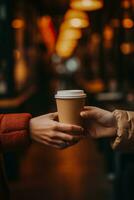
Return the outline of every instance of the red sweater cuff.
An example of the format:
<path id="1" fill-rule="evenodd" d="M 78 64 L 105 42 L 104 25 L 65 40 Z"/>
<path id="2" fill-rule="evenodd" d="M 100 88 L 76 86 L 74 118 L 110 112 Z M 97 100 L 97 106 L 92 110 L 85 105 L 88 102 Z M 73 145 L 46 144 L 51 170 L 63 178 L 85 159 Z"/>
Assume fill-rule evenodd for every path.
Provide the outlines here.
<path id="1" fill-rule="evenodd" d="M 30 144 L 29 129 L 29 120 L 31 119 L 31 115 L 27 113 L 23 113 L 25 114 L 12 114 L 0 115 L 0 142 L 1 148 L 3 151 L 14 150 L 22 149 L 29 145 Z"/>

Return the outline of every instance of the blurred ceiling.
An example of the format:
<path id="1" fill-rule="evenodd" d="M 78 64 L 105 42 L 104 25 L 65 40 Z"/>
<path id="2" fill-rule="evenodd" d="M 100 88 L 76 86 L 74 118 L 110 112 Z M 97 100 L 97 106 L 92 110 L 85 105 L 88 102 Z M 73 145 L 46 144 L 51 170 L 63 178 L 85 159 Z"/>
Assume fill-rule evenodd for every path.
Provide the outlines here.
<path id="1" fill-rule="evenodd" d="M 60 15 L 64 13 L 65 13 L 65 12 L 69 7 L 70 0 L 37 0 L 39 1 L 35 0 L 31 0 L 32 5 L 34 3 L 38 9 L 39 9 L 42 14 L 43 11 L 43 13 L 45 12 L 49 14 L 56 15 Z M 110 12 L 115 10 L 115 8 L 119 7 L 119 5 L 121 1 L 122 0 L 104 0 L 104 9 Z"/>
<path id="2" fill-rule="evenodd" d="M 67 0 L 37 0 L 39 1 L 35 0 L 30 0 L 32 4 L 34 4 L 38 10 L 39 10 L 40 14 L 44 14 L 45 12 L 45 14 L 54 15 L 63 15 L 65 12 L 69 7 L 69 2 L 71 1 Z"/>
<path id="3" fill-rule="evenodd" d="M 65 13 L 69 8 L 69 6 L 70 0 L 32 0 L 28 0 L 30 1 L 25 0 L 26 4 L 29 3 L 37 9 L 39 15 L 51 15 L 53 18 L 53 20 L 57 20 L 57 18 L 60 18 L 62 20 Z M 114 15 L 119 12 L 120 4 L 120 2 L 123 0 L 104 0 L 104 5 L 103 9 L 91 12 L 87 12 L 91 21 L 91 25 L 94 30 L 95 28 L 95 31 L 100 30 L 104 23 L 108 23 L 106 22 Z M 19 0 L 22 1 L 24 2 L 24 0 Z M 100 22 L 101 19 L 101 24 Z"/>

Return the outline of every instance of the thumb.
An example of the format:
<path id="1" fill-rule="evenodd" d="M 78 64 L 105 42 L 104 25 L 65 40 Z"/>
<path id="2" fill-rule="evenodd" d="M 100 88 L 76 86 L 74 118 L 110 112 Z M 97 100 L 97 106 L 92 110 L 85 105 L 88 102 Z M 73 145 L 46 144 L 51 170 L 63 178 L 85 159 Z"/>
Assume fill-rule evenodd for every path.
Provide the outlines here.
<path id="1" fill-rule="evenodd" d="M 81 117 L 85 118 L 85 119 L 89 118 L 88 119 L 90 118 L 91 119 L 96 119 L 96 117 L 97 119 L 96 112 L 90 110 L 89 112 L 89 110 L 87 111 L 85 110 L 80 113 Z"/>
<path id="2" fill-rule="evenodd" d="M 89 115 L 89 111 L 82 111 L 80 114 L 80 116 L 84 118 L 88 118 L 90 114 Z"/>
<path id="3" fill-rule="evenodd" d="M 90 116 L 93 117 L 94 109 L 95 107 L 88 106 L 84 106 L 84 111 L 83 109 L 80 113 L 80 116 L 84 118 L 89 118 Z"/>

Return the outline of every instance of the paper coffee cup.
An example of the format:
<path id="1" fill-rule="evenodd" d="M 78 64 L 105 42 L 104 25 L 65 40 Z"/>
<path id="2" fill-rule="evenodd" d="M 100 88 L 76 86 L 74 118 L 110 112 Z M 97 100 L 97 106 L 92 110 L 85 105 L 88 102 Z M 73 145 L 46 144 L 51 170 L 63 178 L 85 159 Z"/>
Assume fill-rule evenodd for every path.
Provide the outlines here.
<path id="1" fill-rule="evenodd" d="M 65 123 L 77 125 L 81 125 L 82 121 L 80 116 L 80 112 L 82 111 L 85 104 L 85 101 L 86 95 L 83 90 L 59 90 L 55 96 L 56 100 L 57 107 L 59 120 L 60 122 Z"/>

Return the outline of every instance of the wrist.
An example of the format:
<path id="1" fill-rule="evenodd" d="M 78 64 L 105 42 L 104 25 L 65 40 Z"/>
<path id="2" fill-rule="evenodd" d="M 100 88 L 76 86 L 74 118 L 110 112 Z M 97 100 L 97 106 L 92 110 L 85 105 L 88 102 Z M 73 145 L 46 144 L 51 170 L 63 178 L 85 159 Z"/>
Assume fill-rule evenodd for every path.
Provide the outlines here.
<path id="1" fill-rule="evenodd" d="M 29 121 L 29 136 L 32 141 L 33 139 L 33 119 L 32 117 Z"/>
<path id="2" fill-rule="evenodd" d="M 114 112 L 112 112 L 113 124 L 113 137 L 116 137 L 117 133 L 118 125 L 117 124 L 117 120 L 115 116 Z"/>

